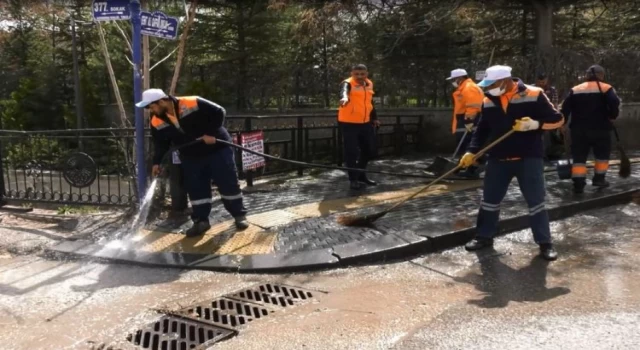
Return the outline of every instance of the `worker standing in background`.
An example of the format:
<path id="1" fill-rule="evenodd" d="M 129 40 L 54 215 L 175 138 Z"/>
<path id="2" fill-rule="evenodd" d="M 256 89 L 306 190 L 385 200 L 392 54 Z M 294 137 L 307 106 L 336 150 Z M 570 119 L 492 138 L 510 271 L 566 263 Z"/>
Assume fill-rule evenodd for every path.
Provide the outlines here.
<path id="1" fill-rule="evenodd" d="M 135 105 L 139 108 L 150 109 L 151 119 L 151 133 L 154 144 L 154 152 L 152 176 L 160 175 L 163 157 L 169 150 L 172 143 L 176 146 L 184 145 L 198 139 L 203 142 L 181 148 L 179 157 L 183 167 L 184 181 L 189 197 L 193 212 L 192 216 L 193 226 L 186 231 L 187 238 L 200 236 L 210 229 L 209 217 L 212 205 L 211 181 L 214 180 L 218 187 L 223 205 L 234 218 L 236 229 L 243 230 L 249 227 L 246 217 L 247 211 L 243 204 L 243 198 L 238 181 L 233 151 L 229 146 L 216 142 L 217 139 L 231 142 L 231 137 L 224 126 L 226 112 L 224 108 L 212 102 L 197 96 L 185 97 L 176 97 L 167 95 L 160 89 L 148 89 L 142 93 L 142 100 Z"/>
<path id="2" fill-rule="evenodd" d="M 366 169 L 368 162 L 375 156 L 376 144 L 375 128 L 380 125 L 373 103 L 374 88 L 373 83 L 368 77 L 367 67 L 363 64 L 352 66 L 351 77 L 343 81 L 340 86 L 340 107 L 338 113 L 338 122 L 343 135 L 344 154 L 346 166 L 352 168 Z M 358 190 L 362 188 L 362 184 L 373 186 L 378 184 L 374 181 L 370 180 L 365 172 L 351 171 L 348 174 L 351 189 Z"/>
<path id="3" fill-rule="evenodd" d="M 565 149 L 564 144 L 565 132 L 563 128 L 560 128 L 544 132 L 544 137 L 545 159 L 552 160 L 562 158 Z M 549 83 L 549 79 L 546 73 L 542 72 L 536 74 L 535 86 L 541 88 L 556 110 L 558 107 L 558 93 L 555 87 Z"/>
<path id="4" fill-rule="evenodd" d="M 545 205 L 545 190 L 542 134 L 543 130 L 553 130 L 563 125 L 565 119 L 553 106 L 540 88 L 526 85 L 519 79 L 511 77 L 511 66 L 494 66 L 487 69 L 485 79 L 477 85 L 484 88 L 488 95 L 484 98 L 481 116 L 467 152 L 460 160 L 460 165 L 466 167 L 473 164 L 475 155 L 487 142 L 498 138 L 513 129 L 517 131 L 492 148 L 489 152 L 483 188 L 483 195 L 477 219 L 476 237 L 465 246 L 467 250 L 474 251 L 493 246 L 493 237 L 498 229 L 500 206 L 513 178 L 517 178 L 519 186 L 529 208 L 530 225 L 536 242 L 544 259 L 553 260 L 557 259 L 557 253 L 552 245 L 548 214 Z"/>
<path id="5" fill-rule="evenodd" d="M 608 169 L 611 150 L 611 139 L 612 121 L 618 117 L 619 113 L 620 100 L 612 86 L 604 82 L 605 74 L 604 68 L 598 65 L 593 65 L 586 71 L 586 82 L 572 88 L 562 105 L 562 113 L 570 120 L 569 127 L 571 132 L 572 172 L 572 177 L 574 185 L 574 192 L 578 194 L 583 193 L 586 185 L 587 170 L 586 163 L 589 153 L 592 149 L 595 157 L 594 175 L 592 179 L 592 185 L 600 188 L 610 186 L 605 178 Z"/>
<path id="6" fill-rule="evenodd" d="M 558 94 L 556 88 L 550 84 L 546 73 L 538 73 L 537 76 L 535 86 L 541 88 L 549 100 L 556 109 L 558 108 L 559 99 L 558 98 Z"/>
<path id="7" fill-rule="evenodd" d="M 462 142 L 458 154 L 454 154 L 454 158 L 462 154 L 469 144 L 480 113 L 484 94 L 481 88 L 478 87 L 468 75 L 465 69 L 453 69 L 448 79 L 456 90 L 453 93 L 454 110 L 452 120 L 452 132 L 456 137 L 456 147 Z M 466 177 L 476 178 L 479 177 L 479 172 L 477 167 L 472 165 L 458 175 Z"/>

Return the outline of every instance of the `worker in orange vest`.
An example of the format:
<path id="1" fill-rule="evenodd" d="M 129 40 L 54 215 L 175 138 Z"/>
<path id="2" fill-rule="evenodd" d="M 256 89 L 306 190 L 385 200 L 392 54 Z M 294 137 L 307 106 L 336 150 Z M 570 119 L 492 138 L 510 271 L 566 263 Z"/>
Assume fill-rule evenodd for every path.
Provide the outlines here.
<path id="1" fill-rule="evenodd" d="M 243 204 L 243 197 L 238 181 L 233 150 L 228 145 L 217 143 L 217 139 L 230 142 L 232 138 L 224 126 L 226 111 L 222 106 L 198 96 L 178 97 L 167 95 L 160 89 L 148 89 L 143 92 L 141 101 L 136 103 L 136 107 L 150 110 L 151 135 L 153 140 L 154 150 L 152 174 L 154 177 L 160 175 L 164 156 L 170 149 L 171 144 L 184 147 L 180 150 L 179 158 L 181 162 L 185 179 L 185 186 L 188 193 L 193 212 L 192 216 L 193 224 L 185 233 L 187 237 L 197 237 L 206 233 L 211 228 L 209 218 L 212 207 L 211 181 L 215 181 L 224 207 L 233 216 L 237 230 L 245 230 L 250 226 L 246 218 L 247 211 Z M 187 145 L 194 140 L 202 140 L 199 144 Z"/>
<path id="2" fill-rule="evenodd" d="M 347 167 L 352 168 L 366 169 L 367 164 L 375 155 L 376 145 L 375 128 L 380 125 L 373 103 L 374 88 L 373 83 L 368 77 L 368 68 L 363 64 L 352 66 L 351 77 L 341 82 L 340 95 L 340 106 L 338 114 L 338 120 L 343 136 L 345 162 Z M 378 183 L 369 179 L 364 172 L 351 170 L 348 174 L 350 182 L 350 188 L 354 190 L 362 189 L 362 184 L 374 186 Z"/>
<path id="3" fill-rule="evenodd" d="M 455 88 L 453 95 L 454 108 L 452 120 L 452 132 L 456 137 L 456 146 L 460 145 L 458 153 L 464 153 L 468 146 L 475 128 L 481 109 L 484 96 L 482 89 L 478 87 L 468 75 L 465 69 L 454 69 L 448 79 Z M 460 173 L 459 175 L 467 177 L 479 177 L 478 167 L 474 166 L 470 166 L 466 171 Z M 455 153 L 454 158 L 460 155 Z"/>

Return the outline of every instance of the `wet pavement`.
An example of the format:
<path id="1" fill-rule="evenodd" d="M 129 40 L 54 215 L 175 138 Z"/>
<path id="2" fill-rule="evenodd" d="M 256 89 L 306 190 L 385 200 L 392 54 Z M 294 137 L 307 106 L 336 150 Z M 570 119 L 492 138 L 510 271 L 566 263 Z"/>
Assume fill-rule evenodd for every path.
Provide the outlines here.
<path id="1" fill-rule="evenodd" d="M 640 346 L 638 326 L 640 319 L 640 229 L 640 206 L 632 203 L 587 212 L 551 224 L 560 255 L 559 261 L 548 263 L 536 258 L 537 251 L 528 229 L 497 239 L 495 250 L 472 254 L 458 248 L 405 261 L 308 273 L 268 275 L 234 274 L 104 264 L 82 260 L 60 261 L 26 252 L 2 250 L 0 258 L 0 349 L 87 349 L 99 342 L 114 342 L 122 348 L 131 348 L 125 338 L 128 333 L 159 317 L 152 309 L 175 310 L 260 283 L 272 282 L 328 291 L 314 300 L 255 321 L 240 330 L 238 336 L 215 345 L 215 349 L 509 349 L 631 349 Z M 6 237 L 16 233 L 10 228 L 0 228 L 0 235 Z"/>

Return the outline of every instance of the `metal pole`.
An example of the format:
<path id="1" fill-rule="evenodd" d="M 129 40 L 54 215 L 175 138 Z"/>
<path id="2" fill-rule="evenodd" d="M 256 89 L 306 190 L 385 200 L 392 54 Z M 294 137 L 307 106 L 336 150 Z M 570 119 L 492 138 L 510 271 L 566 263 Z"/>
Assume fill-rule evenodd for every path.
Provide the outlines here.
<path id="1" fill-rule="evenodd" d="M 77 49 L 76 26 L 75 18 L 71 14 L 70 22 L 71 26 L 72 40 L 72 51 L 73 69 L 74 89 L 75 101 L 75 105 L 77 124 L 77 128 L 78 130 L 82 129 L 82 121 L 83 113 L 80 82 L 79 69 L 78 56 Z M 78 137 L 79 148 L 82 149 L 82 142 L 80 137 Z"/>
<path id="2" fill-rule="evenodd" d="M 141 50 L 141 31 L 140 4 L 139 0 L 131 0 L 130 6 L 132 29 L 132 37 L 134 72 L 133 71 L 134 89 L 134 103 L 141 101 L 142 91 L 141 63 L 142 59 Z M 145 195 L 146 191 L 147 180 L 145 156 L 145 149 L 144 118 L 142 109 L 135 107 L 135 121 L 136 153 L 137 171 L 138 199 L 141 202 Z"/>

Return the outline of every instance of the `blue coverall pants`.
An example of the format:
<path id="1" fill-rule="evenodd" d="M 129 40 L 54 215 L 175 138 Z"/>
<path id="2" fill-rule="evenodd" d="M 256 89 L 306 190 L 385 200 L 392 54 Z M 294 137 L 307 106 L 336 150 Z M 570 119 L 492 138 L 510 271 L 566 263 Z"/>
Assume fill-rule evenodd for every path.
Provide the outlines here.
<path id="1" fill-rule="evenodd" d="M 182 160 L 185 187 L 189 195 L 191 205 L 193 211 L 192 218 L 194 222 L 203 221 L 208 221 L 212 205 L 211 183 L 213 181 L 217 185 L 224 207 L 234 218 L 243 217 L 247 212 L 243 204 L 243 199 L 238 180 L 233 151 L 229 146 L 210 154 L 202 157 L 187 158 Z"/>
<path id="2" fill-rule="evenodd" d="M 548 215 L 545 205 L 545 198 L 546 194 L 544 176 L 544 164 L 542 158 L 525 158 L 517 160 L 506 160 L 488 159 L 484 180 L 483 197 L 477 219 L 477 238 L 491 239 L 497 234 L 501 202 L 506 194 L 512 179 L 515 177 L 518 181 L 521 192 L 528 206 L 530 225 L 536 243 L 541 244 L 551 243 L 551 238 Z"/>

